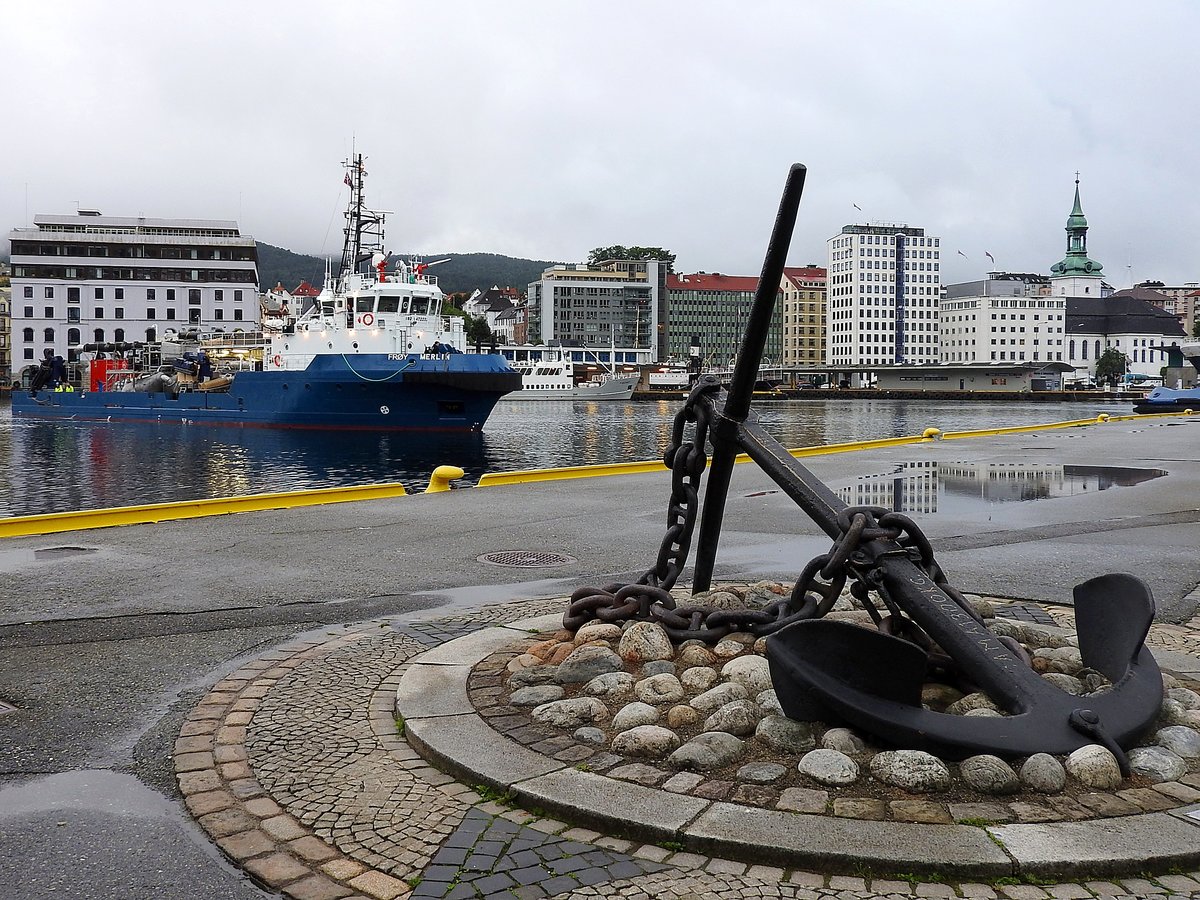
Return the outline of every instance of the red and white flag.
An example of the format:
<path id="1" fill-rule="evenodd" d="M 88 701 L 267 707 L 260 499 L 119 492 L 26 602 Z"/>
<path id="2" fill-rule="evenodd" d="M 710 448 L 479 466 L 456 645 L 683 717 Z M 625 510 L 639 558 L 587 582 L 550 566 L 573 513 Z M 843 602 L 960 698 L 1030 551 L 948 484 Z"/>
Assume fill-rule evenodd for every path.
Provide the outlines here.
<path id="1" fill-rule="evenodd" d="M 348 186 L 352 186 L 352 181 L 350 176 L 348 172 L 344 175 L 344 184 Z"/>

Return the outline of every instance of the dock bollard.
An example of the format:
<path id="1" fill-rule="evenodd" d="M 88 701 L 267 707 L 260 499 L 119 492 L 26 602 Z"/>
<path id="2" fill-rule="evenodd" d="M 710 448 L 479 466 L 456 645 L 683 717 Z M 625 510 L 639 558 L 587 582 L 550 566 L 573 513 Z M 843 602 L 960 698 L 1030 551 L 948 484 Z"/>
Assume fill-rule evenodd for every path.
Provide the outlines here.
<path id="1" fill-rule="evenodd" d="M 444 465 L 436 467 L 432 474 L 428 486 L 423 493 L 432 493 L 445 492 L 451 490 L 451 481 L 463 478 L 465 474 L 463 469 L 457 466 Z"/>
<path id="2" fill-rule="evenodd" d="M 942 433 L 941 430 L 935 427 L 928 427 L 922 433 L 922 437 L 932 440 L 940 439 Z"/>

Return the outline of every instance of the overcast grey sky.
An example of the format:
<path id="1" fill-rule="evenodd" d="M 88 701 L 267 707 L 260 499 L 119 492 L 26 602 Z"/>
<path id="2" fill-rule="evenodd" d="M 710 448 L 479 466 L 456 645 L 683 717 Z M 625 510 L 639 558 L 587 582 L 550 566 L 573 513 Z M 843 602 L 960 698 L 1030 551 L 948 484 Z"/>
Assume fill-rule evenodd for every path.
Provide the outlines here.
<path id="1" fill-rule="evenodd" d="M 757 275 L 787 166 L 804 161 L 810 174 L 789 261 L 825 263 L 825 240 L 851 221 L 907 222 L 943 238 L 946 282 L 976 278 L 991 267 L 1044 273 L 1062 256 L 1075 170 L 1080 170 L 1090 249 L 1116 287 L 1155 277 L 1172 284 L 1200 280 L 1200 215 L 1195 174 L 1200 133 L 1195 42 L 1200 32 L 1200 4 L 1188 2 L 878 2 L 527 2 L 123 2 L 41 2 L 4 7 L 5 134 L 0 152 L 0 224 L 15 227 L 38 213 L 71 213 L 77 204 L 109 214 L 233 218 L 259 240 L 305 252 L 335 252 L 345 191 L 339 165 L 355 141 L 368 158 L 368 201 L 393 212 L 387 236 L 392 250 L 487 252 L 576 262 L 599 244 L 662 245 L 678 253 L 677 269 Z"/>

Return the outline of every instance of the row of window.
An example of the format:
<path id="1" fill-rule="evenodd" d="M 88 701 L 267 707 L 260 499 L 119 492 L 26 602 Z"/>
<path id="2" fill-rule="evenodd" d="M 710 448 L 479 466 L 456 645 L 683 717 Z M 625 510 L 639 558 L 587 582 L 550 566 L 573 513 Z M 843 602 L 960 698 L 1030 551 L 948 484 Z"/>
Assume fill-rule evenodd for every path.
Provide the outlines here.
<path id="1" fill-rule="evenodd" d="M 71 322 L 81 322 L 81 310 L 77 307 L 68 307 L 66 311 L 66 321 Z M 189 309 L 189 319 L 195 323 L 199 323 L 201 319 L 201 309 Z M 225 309 L 216 307 L 212 312 L 212 318 L 217 321 L 223 321 L 225 317 Z M 147 306 L 144 318 L 148 320 L 157 320 L 157 308 Z M 119 320 L 126 318 L 124 307 L 114 307 L 113 312 L 113 318 Z M 93 319 L 105 319 L 105 308 L 95 306 Z M 174 307 L 168 307 L 165 312 L 165 319 L 170 320 L 175 320 L 177 311 Z M 34 319 L 34 306 L 24 306 L 24 319 Z M 56 317 L 54 307 L 45 307 L 43 318 L 52 319 Z M 243 309 L 237 308 L 232 311 L 234 321 L 243 321 Z"/>
<path id="2" fill-rule="evenodd" d="M 12 277 L 60 281 L 65 280 L 149 281 L 217 283 L 255 283 L 257 279 L 254 268 L 229 270 L 225 269 L 122 268 L 92 267 L 36 266 L 14 264 Z"/>
<path id="3" fill-rule="evenodd" d="M 66 298 L 68 303 L 81 303 L 81 288 L 69 286 L 66 289 Z M 203 294 L 201 289 L 189 288 L 188 293 L 188 301 L 190 305 L 201 305 Z M 34 299 L 36 289 L 31 285 L 24 285 L 23 290 L 23 299 Z M 43 294 L 45 299 L 55 299 L 55 286 L 45 286 Z M 146 301 L 155 301 L 157 296 L 157 289 L 148 287 L 145 291 Z M 112 289 L 114 299 L 121 300 L 125 298 L 125 288 L 117 287 Z M 105 299 L 105 287 L 94 287 L 93 299 Z M 168 287 L 165 291 L 166 300 L 173 303 L 176 299 L 176 289 Z M 213 300 L 221 303 L 224 299 L 224 289 L 213 289 Z M 244 291 L 236 288 L 232 293 L 234 302 L 243 302 Z"/>
<path id="4" fill-rule="evenodd" d="M 256 261 L 255 247 L 188 247 L 165 245 L 122 244 L 40 243 L 19 240 L 11 242 L 11 256 L 52 256 L 86 258 L 127 258 Z"/>

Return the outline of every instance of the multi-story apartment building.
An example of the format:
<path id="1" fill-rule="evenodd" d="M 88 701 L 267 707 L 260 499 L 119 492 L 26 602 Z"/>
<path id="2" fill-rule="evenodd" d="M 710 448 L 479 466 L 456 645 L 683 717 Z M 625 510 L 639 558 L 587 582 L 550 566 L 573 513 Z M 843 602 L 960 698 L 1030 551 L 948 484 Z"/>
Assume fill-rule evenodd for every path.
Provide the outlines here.
<path id="1" fill-rule="evenodd" d="M 594 266 L 583 264 L 555 266 L 544 271 L 540 280 L 529 284 L 527 289 L 528 339 L 545 343 L 558 341 L 567 346 L 629 348 L 636 359 L 625 357 L 622 361 L 650 363 L 664 357 L 666 342 L 666 263 L 658 260 L 609 260 Z"/>
<path id="2" fill-rule="evenodd" d="M 675 360 L 688 360 L 694 337 L 698 337 L 701 358 L 711 367 L 731 365 L 741 345 L 758 283 L 756 276 L 736 276 L 701 272 L 692 274 L 671 275 L 668 279 L 669 305 L 668 355 Z M 780 364 L 783 353 L 783 305 L 778 293 L 764 351 L 764 364 Z"/>
<path id="3" fill-rule="evenodd" d="M 827 241 L 828 257 L 826 365 L 851 368 L 878 365 L 935 363 L 938 358 L 938 314 L 941 289 L 940 268 L 940 238 L 926 235 L 924 229 L 902 225 L 848 225 Z"/>
<path id="4" fill-rule="evenodd" d="M 825 337 L 826 269 L 815 266 L 801 267 L 785 267 L 781 283 L 783 318 L 783 335 L 782 364 L 786 367 L 823 365 L 825 358 Z"/>
<path id="5" fill-rule="evenodd" d="M 14 375 L 50 354 L 73 358 L 80 344 L 160 339 L 166 330 L 197 326 L 206 330 L 253 330 L 258 327 L 259 312 L 256 244 L 251 236 L 241 234 L 236 222 L 223 220 L 169 219 L 106 216 L 81 209 L 76 216 L 36 215 L 33 228 L 17 228 L 10 231 L 13 299 L 13 350 L 11 368 Z"/>
<path id="6" fill-rule="evenodd" d="M 1145 281 L 1139 283 L 1128 291 L 1117 292 L 1121 294 L 1131 294 L 1147 300 L 1175 315 L 1187 334 L 1193 335 L 1197 317 L 1197 304 L 1200 299 L 1200 282 L 1190 282 L 1183 285 L 1169 286 L 1159 281 Z M 1150 292 L 1143 296 L 1142 291 Z"/>

